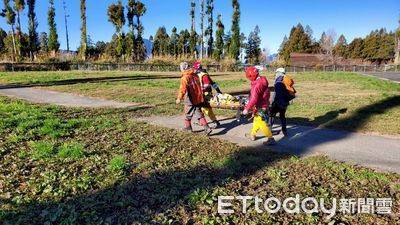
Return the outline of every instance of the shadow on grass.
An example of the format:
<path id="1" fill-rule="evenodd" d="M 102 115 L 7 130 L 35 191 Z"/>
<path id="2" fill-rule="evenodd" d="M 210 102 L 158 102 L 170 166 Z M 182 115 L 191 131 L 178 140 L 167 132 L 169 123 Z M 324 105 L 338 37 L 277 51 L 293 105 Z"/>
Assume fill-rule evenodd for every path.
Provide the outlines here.
<path id="1" fill-rule="evenodd" d="M 227 160 L 221 168 L 210 165 L 199 166 L 183 170 L 171 170 L 132 177 L 128 182 L 118 183 L 105 189 L 79 196 L 57 201 L 41 202 L 35 201 L 17 204 L 1 198 L 0 203 L 16 207 L 18 211 L 3 211 L 0 218 L 11 224 L 42 224 L 47 221 L 56 224 L 63 222 L 69 222 L 73 224 L 120 224 L 143 223 L 154 223 L 154 217 L 166 215 L 171 211 L 177 210 L 177 207 L 184 207 L 187 211 L 196 210 L 189 205 L 191 195 L 196 191 L 217 187 L 231 180 L 238 180 L 246 176 L 250 176 L 274 163 L 289 157 L 288 155 L 266 151 L 263 147 L 242 149 Z M 351 116 L 328 123 L 336 124 L 349 123 L 356 129 L 364 125 L 374 115 L 381 114 L 390 109 L 400 105 L 400 96 L 395 96 L 359 109 Z M 302 147 L 294 154 L 305 154 L 313 147 L 328 142 L 345 138 L 351 133 L 344 132 L 339 135 L 333 135 L 318 133 L 320 129 L 314 129 L 297 139 L 284 139 L 278 145 L 293 141 Z M 329 121 L 338 114 L 339 112 L 331 112 L 318 119 L 322 122 Z M 314 141 L 308 141 L 314 136 L 318 138 Z M 173 221 L 183 218 L 167 218 Z"/>
<path id="2" fill-rule="evenodd" d="M 190 208 L 190 196 L 198 190 L 202 190 L 222 185 L 230 180 L 236 180 L 253 174 L 276 162 L 289 157 L 288 155 L 274 153 L 264 149 L 247 148 L 241 150 L 228 159 L 221 168 L 207 165 L 199 166 L 185 170 L 172 170 L 146 175 L 132 177 L 128 182 L 115 185 L 96 192 L 63 200 L 59 202 L 30 202 L 16 205 L 8 200 L 0 199 L 0 203 L 11 205 L 18 208 L 17 212 L 11 211 L 3 211 L 3 218 L 11 224 L 35 224 L 50 221 L 54 224 L 69 222 L 73 224 L 97 224 L 106 223 L 111 224 L 154 223 L 153 218 L 158 215 L 167 214 L 169 210 L 175 210 L 179 206 Z"/>
<path id="3" fill-rule="evenodd" d="M 343 109 L 331 111 L 326 113 L 325 115 L 319 116 L 311 120 L 307 118 L 297 117 L 288 118 L 288 123 L 292 124 L 308 126 L 320 126 L 330 122 L 338 118 L 339 115 L 344 114 L 349 110 L 347 108 L 343 108 Z M 279 117 L 274 120 L 279 121 Z"/>

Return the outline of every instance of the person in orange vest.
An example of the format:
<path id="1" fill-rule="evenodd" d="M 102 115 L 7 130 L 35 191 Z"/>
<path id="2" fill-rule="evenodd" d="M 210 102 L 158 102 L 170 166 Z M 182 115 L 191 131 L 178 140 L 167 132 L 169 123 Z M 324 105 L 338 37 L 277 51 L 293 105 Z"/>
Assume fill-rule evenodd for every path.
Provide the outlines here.
<path id="1" fill-rule="evenodd" d="M 216 93 L 222 94 L 222 93 L 217 84 L 211 78 L 207 71 L 202 67 L 201 63 L 197 61 L 197 62 L 194 63 L 193 67 L 195 71 L 195 72 L 199 77 L 201 85 L 203 95 L 205 99 L 205 103 L 206 103 L 204 107 L 202 107 L 202 111 L 205 115 L 209 117 L 211 121 L 215 124 L 215 128 L 219 126 L 220 126 L 220 122 L 217 119 L 215 115 L 213 110 L 210 105 L 209 102 L 213 97 L 213 88 L 218 92 Z"/>
<path id="2" fill-rule="evenodd" d="M 192 128 L 191 121 L 194 115 L 198 117 L 201 124 L 204 128 L 204 134 L 208 136 L 213 131 L 209 126 L 201 109 L 204 105 L 205 101 L 201 89 L 199 77 L 195 74 L 193 69 L 189 68 L 189 64 L 185 62 L 180 63 L 180 68 L 182 75 L 180 82 L 180 89 L 176 100 L 176 104 L 180 104 L 184 100 L 184 111 L 185 127 L 181 130 L 188 132 L 192 132 Z"/>
<path id="3" fill-rule="evenodd" d="M 250 111 L 253 111 L 253 117 L 254 115 L 253 123 L 253 127 L 251 133 L 246 135 L 250 140 L 255 141 L 258 130 L 261 129 L 265 136 L 269 139 L 263 144 L 267 145 L 274 145 L 276 142 L 272 134 L 271 129 L 268 124 L 268 120 L 267 111 L 269 107 L 269 100 L 270 96 L 269 85 L 267 78 L 259 75 L 259 71 L 256 67 L 252 66 L 246 70 L 246 76 L 251 82 L 251 88 L 249 101 L 244 110 L 243 111 L 243 115 L 248 115 Z"/>

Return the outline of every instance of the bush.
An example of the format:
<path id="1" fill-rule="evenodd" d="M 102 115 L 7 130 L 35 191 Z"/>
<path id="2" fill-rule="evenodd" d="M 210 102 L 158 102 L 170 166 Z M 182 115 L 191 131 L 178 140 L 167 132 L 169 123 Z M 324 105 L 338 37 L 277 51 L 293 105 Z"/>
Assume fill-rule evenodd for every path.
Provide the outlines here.
<path id="1" fill-rule="evenodd" d="M 317 66 L 316 64 L 314 68 L 315 70 L 316 71 L 322 71 L 323 69 L 323 65 L 319 64 L 317 64 Z"/>
<path id="2" fill-rule="evenodd" d="M 83 145 L 79 143 L 65 143 L 59 148 L 58 152 L 58 156 L 62 158 L 82 158 L 84 155 L 84 145 Z"/>

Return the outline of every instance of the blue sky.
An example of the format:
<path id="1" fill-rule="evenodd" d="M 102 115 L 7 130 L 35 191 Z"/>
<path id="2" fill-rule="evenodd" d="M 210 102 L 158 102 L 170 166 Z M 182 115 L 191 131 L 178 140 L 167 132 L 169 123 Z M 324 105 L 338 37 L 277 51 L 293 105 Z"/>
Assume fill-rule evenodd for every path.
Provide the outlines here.
<path id="1" fill-rule="evenodd" d="M 282 0 L 278 1 L 262 0 L 240 0 L 241 6 L 241 30 L 247 35 L 258 24 L 261 30 L 262 47 L 269 49 L 272 53 L 276 52 L 284 36 L 289 34 L 291 27 L 299 23 L 310 25 L 314 32 L 314 36 L 318 39 L 323 31 L 334 29 L 338 35 L 344 34 L 349 42 L 356 37 L 364 37 L 372 30 L 383 27 L 393 31 L 398 25 L 397 21 L 400 15 L 400 0 L 337 0 L 333 1 L 311 0 Z M 142 20 L 145 27 L 145 38 L 155 34 L 158 27 L 164 25 L 169 31 L 175 26 L 179 29 L 189 28 L 191 23 L 189 14 L 190 0 L 142 0 L 146 5 L 148 10 Z M 87 19 L 88 33 L 94 41 L 102 40 L 109 41 L 114 32 L 114 28 L 108 21 L 106 13 L 107 6 L 116 0 L 87 0 Z M 80 29 L 79 0 L 66 0 L 67 4 L 68 17 L 71 49 L 76 49 L 80 40 Z M 231 0 L 215 0 L 215 16 L 221 12 L 226 29 L 230 29 L 232 12 Z M 62 49 L 66 49 L 66 44 L 62 0 L 55 0 L 56 8 L 56 20 Z M 38 32 L 47 31 L 47 16 L 48 0 L 37 0 L 36 8 L 39 25 Z M 27 32 L 27 10 L 26 8 L 21 19 L 23 30 Z M 4 19 L 0 17 L 0 27 L 6 30 L 10 29 Z M 3 1 L 0 1 L 0 8 L 3 9 Z M 125 6 L 128 0 L 123 0 Z"/>

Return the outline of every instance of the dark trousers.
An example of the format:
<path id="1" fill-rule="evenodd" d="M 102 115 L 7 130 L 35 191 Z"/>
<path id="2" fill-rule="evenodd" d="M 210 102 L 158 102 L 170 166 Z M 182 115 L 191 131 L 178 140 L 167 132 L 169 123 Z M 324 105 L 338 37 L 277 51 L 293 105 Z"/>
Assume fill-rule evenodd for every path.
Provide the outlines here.
<path id="1" fill-rule="evenodd" d="M 286 108 L 282 108 L 278 106 L 275 104 L 274 103 L 270 109 L 270 113 L 269 122 L 271 127 L 271 129 L 274 123 L 274 119 L 279 112 L 279 115 L 282 127 L 282 132 L 287 132 L 287 127 L 286 118 L 285 114 L 287 109 Z"/>

